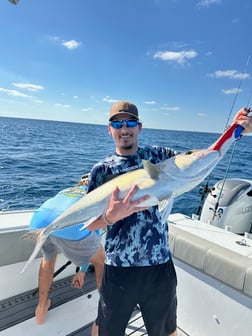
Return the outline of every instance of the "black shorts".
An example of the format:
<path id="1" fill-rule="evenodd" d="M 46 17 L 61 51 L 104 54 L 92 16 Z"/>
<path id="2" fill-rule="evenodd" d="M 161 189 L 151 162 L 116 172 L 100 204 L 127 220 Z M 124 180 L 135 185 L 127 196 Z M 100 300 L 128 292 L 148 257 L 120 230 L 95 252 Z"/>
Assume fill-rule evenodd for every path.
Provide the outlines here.
<path id="1" fill-rule="evenodd" d="M 133 311 L 137 304 L 140 306 L 141 311 L 147 332 L 149 336 L 166 336 L 172 333 L 176 330 L 176 323 L 177 299 L 176 292 L 177 280 L 176 273 L 171 259 L 167 263 L 153 266 L 135 267 L 117 267 L 105 265 L 102 287 L 101 288 L 98 314 L 99 336 L 124 336 L 127 325 Z"/>

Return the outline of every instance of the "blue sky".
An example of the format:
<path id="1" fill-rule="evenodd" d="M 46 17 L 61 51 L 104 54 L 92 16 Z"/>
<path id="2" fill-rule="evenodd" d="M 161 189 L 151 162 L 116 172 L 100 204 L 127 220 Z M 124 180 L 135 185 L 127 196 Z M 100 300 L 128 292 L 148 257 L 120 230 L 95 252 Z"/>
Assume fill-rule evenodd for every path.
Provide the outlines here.
<path id="1" fill-rule="evenodd" d="M 20 0 L 18 5 L 13 5 L 7 0 L 0 0 L 0 31 L 1 41 L 0 64 L 0 116 L 5 116 L 68 121 L 87 123 L 107 124 L 109 107 L 116 101 L 127 100 L 134 102 L 138 107 L 144 127 L 153 128 L 221 132 L 228 121 L 228 117 L 241 107 L 248 104 L 252 90 L 252 63 L 251 22 L 252 0 L 60 0 Z"/>

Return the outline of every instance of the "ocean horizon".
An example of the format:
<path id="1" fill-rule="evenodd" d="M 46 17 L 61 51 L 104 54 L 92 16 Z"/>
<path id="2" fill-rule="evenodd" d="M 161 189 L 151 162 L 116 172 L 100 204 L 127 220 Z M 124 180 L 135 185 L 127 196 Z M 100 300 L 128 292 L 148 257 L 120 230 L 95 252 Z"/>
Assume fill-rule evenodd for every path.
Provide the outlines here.
<path id="1" fill-rule="evenodd" d="M 0 117 L 0 211 L 32 209 L 39 207 L 43 202 L 64 188 L 75 185 L 83 174 L 89 171 L 95 163 L 114 151 L 114 142 L 107 132 L 107 125 L 98 125 L 73 122 L 4 117 Z M 212 133 L 143 128 L 139 140 L 139 146 L 154 145 L 166 146 L 180 152 L 189 150 L 209 147 L 218 137 L 220 133 Z M 236 177 L 234 178 L 252 179 L 251 163 L 252 155 L 250 150 L 252 138 L 244 135 L 241 140 L 236 142 L 234 150 L 230 150 L 221 162 L 216 166 L 209 179 L 209 185 L 213 186 L 219 179 Z M 175 199 L 172 212 L 182 212 L 190 216 L 200 204 L 200 185 L 191 191 L 186 193 Z"/>

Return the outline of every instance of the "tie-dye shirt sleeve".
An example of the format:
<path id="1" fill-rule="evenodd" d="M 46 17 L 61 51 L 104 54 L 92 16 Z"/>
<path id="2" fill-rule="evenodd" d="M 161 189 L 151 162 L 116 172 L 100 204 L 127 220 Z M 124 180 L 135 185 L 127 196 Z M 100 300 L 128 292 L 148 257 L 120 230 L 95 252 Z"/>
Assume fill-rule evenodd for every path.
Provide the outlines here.
<path id="1" fill-rule="evenodd" d="M 107 233 L 105 245 L 106 255 L 106 264 L 110 265 L 126 267 L 133 266 L 144 266 L 155 265 L 164 263 L 169 259 L 170 253 L 168 242 L 168 228 L 167 223 L 162 224 L 160 214 L 156 205 L 145 211 L 136 213 L 122 220 L 107 228 Z M 166 147 L 151 146 L 153 147 L 142 147 L 138 149 L 137 153 L 131 156 L 122 156 L 114 154 L 108 157 L 95 165 L 91 171 L 89 181 L 89 192 L 115 176 L 143 167 L 142 160 L 147 160 L 155 164 L 163 161 L 177 153 Z"/>

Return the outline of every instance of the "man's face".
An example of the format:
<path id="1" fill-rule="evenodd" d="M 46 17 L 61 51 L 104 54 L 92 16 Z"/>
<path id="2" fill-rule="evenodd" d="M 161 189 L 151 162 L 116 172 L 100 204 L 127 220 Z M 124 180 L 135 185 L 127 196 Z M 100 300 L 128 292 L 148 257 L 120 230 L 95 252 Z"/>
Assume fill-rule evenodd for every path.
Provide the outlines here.
<path id="1" fill-rule="evenodd" d="M 137 151 L 138 147 L 138 136 L 142 128 L 142 124 L 135 119 L 131 116 L 126 113 L 114 117 L 112 121 L 124 121 L 124 122 L 121 126 L 120 122 L 119 125 L 114 125 L 117 127 L 123 126 L 121 128 L 117 128 L 113 127 L 113 122 L 109 124 L 108 129 L 109 133 L 113 138 L 115 142 L 118 155 L 119 154 L 126 155 L 130 155 L 135 153 Z M 133 122 L 133 127 L 129 127 L 132 126 L 130 122 L 129 122 L 128 126 L 127 126 L 125 121 L 129 121 L 127 120 L 134 121 L 136 121 L 134 125 L 134 122 Z"/>

